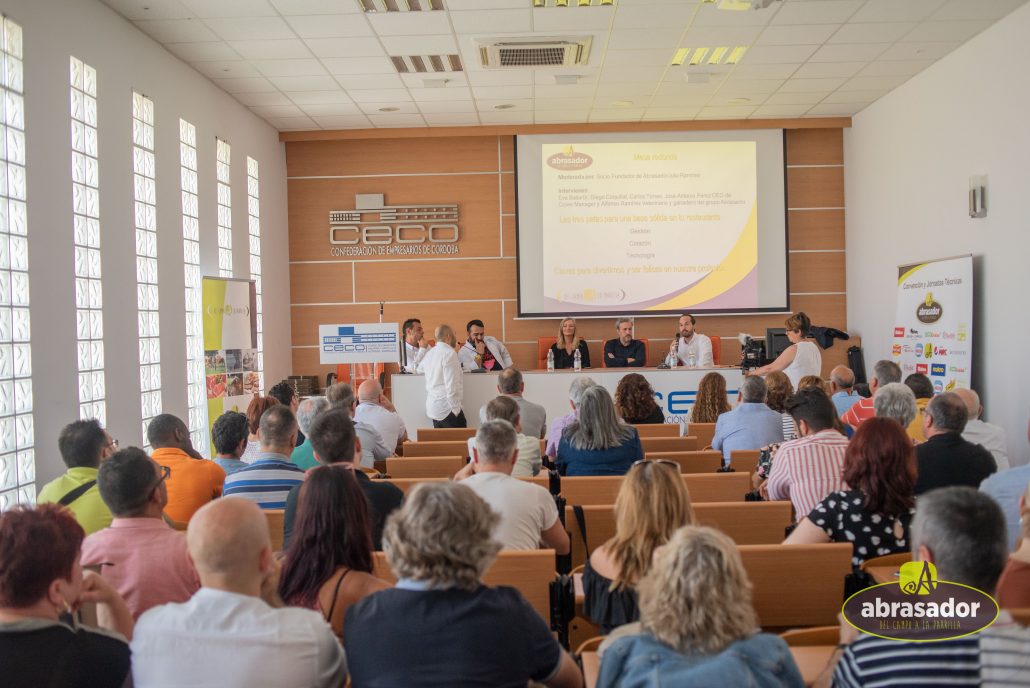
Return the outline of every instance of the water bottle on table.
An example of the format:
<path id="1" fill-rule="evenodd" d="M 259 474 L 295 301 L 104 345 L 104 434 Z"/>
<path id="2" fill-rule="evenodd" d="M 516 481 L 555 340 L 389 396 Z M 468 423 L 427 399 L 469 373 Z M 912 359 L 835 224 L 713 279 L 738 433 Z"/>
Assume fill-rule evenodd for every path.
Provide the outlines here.
<path id="1" fill-rule="evenodd" d="M 582 371 L 582 358 L 580 350 L 577 348 L 575 351 L 573 356 L 574 366 L 573 366 L 575 371 Z"/>
<path id="2" fill-rule="evenodd" d="M 549 349 L 547 353 L 547 371 L 550 372 L 554 371 L 555 367 L 554 355 L 553 350 Z"/>

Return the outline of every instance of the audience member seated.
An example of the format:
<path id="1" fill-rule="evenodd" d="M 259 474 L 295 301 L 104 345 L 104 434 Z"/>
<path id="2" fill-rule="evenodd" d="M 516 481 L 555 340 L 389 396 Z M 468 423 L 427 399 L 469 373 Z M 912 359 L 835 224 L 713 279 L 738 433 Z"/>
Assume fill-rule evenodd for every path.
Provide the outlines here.
<path id="1" fill-rule="evenodd" d="M 784 440 L 792 440 L 798 437 L 796 423 L 787 411 L 786 404 L 788 400 L 794 393 L 794 388 L 788 377 L 781 372 L 775 371 L 765 376 L 767 388 L 766 404 L 773 410 L 780 414 L 781 422 L 781 430 Z"/>
<path id="2" fill-rule="evenodd" d="M 486 421 L 495 420 L 504 420 L 511 424 L 516 430 L 518 455 L 517 460 L 511 473 L 513 477 L 530 477 L 539 474 L 542 467 L 542 458 L 540 454 L 540 444 L 539 439 L 523 434 L 521 428 L 519 407 L 511 397 L 505 396 L 499 396 L 486 404 Z M 473 457 L 476 441 L 474 436 L 468 439 L 467 446 L 468 456 Z M 465 475 L 472 475 L 472 465 L 468 464 L 461 470 L 466 471 Z"/>
<path id="3" fill-rule="evenodd" d="M 801 390 L 787 401 L 787 408 L 799 428 L 800 438 L 782 444 L 773 457 L 768 480 L 761 487 L 769 500 L 791 500 L 797 517 L 801 518 L 810 513 L 828 494 L 845 489 L 842 474 L 848 439 L 833 429 L 835 410 L 827 395 L 819 389 L 806 388 Z"/>
<path id="4" fill-rule="evenodd" d="M 162 516 L 167 500 L 166 480 L 170 474 L 170 469 L 158 465 L 142 449 L 131 447 L 116 452 L 99 468 L 98 483 L 101 495 L 115 517 L 110 527 L 87 536 L 82 546 L 81 562 L 83 566 L 96 567 L 104 578 L 118 591 L 135 619 L 150 608 L 165 603 L 186 601 L 200 588 L 200 581 L 188 557 L 185 536 L 165 523 Z"/>
<path id="5" fill-rule="evenodd" d="M 474 319 L 467 323 L 466 328 L 468 336 L 466 340 L 458 351 L 462 369 L 468 371 L 480 369 L 499 371 L 513 366 L 513 361 L 505 345 L 499 340 L 491 336 L 485 335 L 485 326 L 482 320 Z"/>
<path id="6" fill-rule="evenodd" d="M 571 476 L 602 475 L 623 475 L 635 461 L 644 458 L 643 450 L 637 430 L 624 422 L 617 416 L 610 394 L 604 387 L 594 386 L 585 390 L 577 410 L 577 419 L 564 430 L 558 447 L 556 463 L 560 474 Z"/>
<path id="7" fill-rule="evenodd" d="M 801 688 L 805 684 L 786 644 L 779 636 L 760 632 L 757 616 L 751 602 L 751 585 L 735 544 L 728 536 L 712 528 L 688 526 L 677 530 L 667 545 L 658 550 L 651 571 L 640 580 L 641 621 L 634 635 L 619 636 L 604 652 L 597 687 L 602 688 L 649 686 L 746 686 L 770 688 Z"/>
<path id="8" fill-rule="evenodd" d="M 295 387 L 285 380 L 279 382 L 270 389 L 268 395 L 274 398 L 280 403 L 288 407 L 296 415 L 300 400 Z M 297 443 L 298 447 L 304 442 L 305 438 L 303 432 L 298 432 Z"/>
<path id="9" fill-rule="evenodd" d="M 301 469 L 306 471 L 318 465 L 314 457 L 313 450 L 309 437 L 310 425 L 315 417 L 329 408 L 329 403 L 323 396 L 306 398 L 298 404 L 296 415 L 300 433 L 305 436 L 304 440 L 297 445 L 290 454 L 290 461 Z"/>
<path id="10" fill-rule="evenodd" d="M 102 499 L 97 486 L 97 477 L 99 466 L 117 448 L 117 443 L 95 419 L 75 421 L 64 427 L 58 437 L 58 446 L 61 457 L 68 469 L 64 474 L 45 485 L 38 493 L 37 504 L 55 503 L 68 507 L 76 520 L 88 534 L 95 532 L 107 527 L 112 521 L 112 514 Z"/>
<path id="11" fill-rule="evenodd" d="M 617 386 L 614 397 L 614 401 L 617 414 L 628 424 L 663 424 L 665 420 L 664 414 L 655 400 L 655 394 L 651 385 L 645 377 L 637 373 L 631 373 L 622 377 Z"/>
<path id="12" fill-rule="evenodd" d="M 1027 490 L 1019 497 L 1018 504 L 1020 519 L 1020 538 L 1011 554 L 999 579 L 995 597 L 1002 609 L 1023 608 L 1030 608 L 1030 486 Z"/>
<path id="13" fill-rule="evenodd" d="M 518 405 L 522 427 L 521 433 L 534 438 L 543 439 L 546 435 L 547 428 L 546 419 L 546 412 L 543 406 L 526 400 L 523 396 L 525 386 L 521 372 L 514 368 L 507 368 L 498 375 L 497 391 L 500 395 L 507 396 L 513 399 Z M 484 422 L 486 418 L 486 405 L 479 410 L 480 422 Z"/>
<path id="14" fill-rule="evenodd" d="M 290 489 L 304 480 L 304 471 L 289 461 L 289 456 L 296 445 L 297 425 L 296 418 L 287 406 L 277 404 L 266 411 L 261 418 L 259 428 L 260 451 L 251 465 L 225 478 L 224 492 L 226 496 L 243 497 L 254 502 L 263 509 L 284 509 Z"/>
<path id="15" fill-rule="evenodd" d="M 983 409 L 979 396 L 976 391 L 966 388 L 959 388 L 954 390 L 967 406 L 968 418 L 965 428 L 962 433 L 963 438 L 972 443 L 984 446 L 994 457 L 999 471 L 1004 471 L 1010 469 L 1006 434 L 1002 427 L 981 420 Z"/>
<path id="16" fill-rule="evenodd" d="M 1007 541 L 1011 547 L 1022 537 L 1020 500 L 1030 485 L 1030 464 L 1027 464 L 996 473 L 987 478 L 980 486 L 980 490 L 993 498 L 1002 510 L 1006 521 L 1009 535 Z M 1030 442 L 1030 421 L 1027 423 L 1027 437 Z"/>
<path id="17" fill-rule="evenodd" d="M 132 616 L 117 592 L 97 574 L 83 571 L 78 559 L 84 532 L 69 510 L 58 505 L 44 504 L 34 510 L 23 506 L 16 506 L 0 515 L 0 664 L 4 688 L 37 688 L 48 686 L 67 688 L 119 687 L 127 684 L 130 672 L 130 654 L 126 639 L 131 637 L 133 629 Z M 98 603 L 98 617 L 110 621 L 108 629 L 101 630 L 78 625 L 70 618 L 80 605 L 87 602 Z"/>
<path id="18" fill-rule="evenodd" d="M 809 334 L 811 323 L 805 312 L 799 312 L 785 319 L 786 337 L 792 343 L 774 361 L 749 373 L 753 375 L 767 375 L 772 372 L 781 371 L 788 377 L 793 388 L 797 389 L 802 378 L 807 375 L 820 375 L 822 368 L 821 354 L 817 345 L 810 341 L 805 341 Z"/>
<path id="19" fill-rule="evenodd" d="M 249 464 L 253 462 L 260 451 L 260 441 L 258 435 L 260 420 L 265 411 L 269 408 L 279 403 L 274 397 L 269 396 L 265 397 L 255 394 L 248 406 L 246 413 L 249 433 L 247 445 L 241 457 L 242 462 Z"/>
<path id="20" fill-rule="evenodd" d="M 557 450 L 563 430 L 577 419 L 577 409 L 581 402 L 583 393 L 587 388 L 597 385 L 592 378 L 585 376 L 574 377 L 570 384 L 569 393 L 569 401 L 571 412 L 554 420 L 551 424 L 547 437 L 545 452 L 547 456 L 553 459 L 557 456 Z"/>
<path id="21" fill-rule="evenodd" d="M 247 466 L 241 459 L 248 443 L 248 420 L 245 414 L 233 411 L 227 411 L 217 418 L 213 424 L 211 432 L 216 455 L 213 461 L 229 475 Z"/>
<path id="22" fill-rule="evenodd" d="M 831 399 L 839 417 L 847 412 L 856 401 L 860 398 L 854 388 L 855 382 L 854 372 L 846 366 L 838 365 L 830 372 L 830 383 Z"/>
<path id="23" fill-rule="evenodd" d="M 797 389 L 812 388 L 820 389 L 829 396 L 830 394 L 830 389 L 825 380 L 818 375 L 804 375 L 798 382 Z"/>
<path id="24" fill-rule="evenodd" d="M 736 408 L 718 416 L 712 443 L 713 449 L 722 451 L 725 465 L 730 465 L 731 452 L 739 450 L 757 450 L 774 443 L 777 444 L 783 441 L 783 427 L 781 415 L 765 404 L 767 391 L 766 380 L 759 376 L 748 376 L 742 381 L 739 392 L 739 402 Z"/>
<path id="25" fill-rule="evenodd" d="M 911 433 L 907 430 L 919 414 L 916 398 L 910 387 L 902 383 L 887 383 L 879 388 L 873 400 L 875 417 L 887 418 L 895 420 L 905 429 L 911 439 Z"/>
<path id="26" fill-rule="evenodd" d="M 967 409 L 961 398 L 950 391 L 934 397 L 927 406 L 923 422 L 923 428 L 927 441 L 917 446 L 918 476 L 915 490 L 917 495 L 942 487 L 954 485 L 963 485 L 976 488 L 990 475 L 996 472 L 997 466 L 992 454 L 981 446 L 966 441 L 961 435 L 967 420 Z"/>
<path id="27" fill-rule="evenodd" d="M 889 360 L 880 360 L 874 365 L 872 375 L 869 381 L 869 397 L 859 398 L 841 418 L 843 422 L 855 431 L 863 421 L 875 416 L 874 398 L 878 389 L 886 384 L 901 382 L 902 371 L 897 364 Z"/>
<path id="28" fill-rule="evenodd" d="M 387 516 L 401 505 L 405 493 L 389 482 L 379 480 L 373 481 L 359 468 L 361 452 L 360 444 L 355 435 L 354 425 L 347 410 L 340 408 L 331 408 L 316 417 L 312 422 L 310 435 L 315 457 L 320 464 L 342 467 L 351 470 L 368 503 L 369 515 L 372 525 L 372 545 L 377 551 L 382 548 L 382 533 Z M 300 490 L 300 486 L 294 486 L 287 497 L 284 518 L 284 548 L 288 548 L 291 543 Z"/>
<path id="29" fill-rule="evenodd" d="M 727 400 L 726 380 L 720 373 L 708 373 L 700 381 L 695 402 L 688 414 L 687 423 L 716 423 L 720 415 L 731 411 L 731 407 Z"/>
<path id="30" fill-rule="evenodd" d="M 385 459 L 394 454 L 393 449 L 387 446 L 382 436 L 375 427 L 366 422 L 354 420 L 355 432 L 361 448 L 361 467 L 383 471 L 385 467 Z M 336 383 L 329 387 L 326 396 L 331 406 L 343 408 L 348 411 L 351 418 L 355 418 L 357 400 L 352 386 L 346 383 Z"/>
<path id="31" fill-rule="evenodd" d="M 623 317 L 616 320 L 615 326 L 618 337 L 605 341 L 603 349 L 604 358 L 606 367 L 643 367 L 647 365 L 646 356 L 646 348 L 643 342 L 633 338 L 633 320 Z"/>
<path id="32" fill-rule="evenodd" d="M 314 468 L 299 489 L 299 508 L 291 544 L 285 553 L 279 589 L 280 596 L 288 604 L 318 610 L 332 628 L 335 635 L 342 641 L 345 613 L 350 606 L 367 595 L 389 588 L 389 584 L 372 575 L 373 566 L 371 526 L 366 498 L 357 483 L 352 470 L 338 464 Z"/>
<path id="33" fill-rule="evenodd" d="M 277 592 L 281 568 L 272 550 L 266 518 L 251 500 L 225 497 L 199 509 L 187 530 L 188 550 L 203 586 L 187 603 L 158 606 L 140 616 L 131 645 L 133 678 L 136 688 L 183 686 L 289 686 L 317 688 L 340 688 L 346 677 L 346 665 L 342 648 L 321 615 L 311 610 L 284 606 Z M 278 406 L 282 413 L 294 416 L 287 406 Z"/>
<path id="34" fill-rule="evenodd" d="M 908 434 L 917 444 L 926 441 L 922 428 L 923 415 L 927 405 L 934 395 L 933 385 L 928 376 L 920 373 L 912 373 L 904 379 L 903 384 L 909 387 L 914 394 L 918 409 L 916 418 L 906 427 Z"/>
<path id="35" fill-rule="evenodd" d="M 841 642 L 835 655 L 840 654 L 833 675 L 833 685 L 844 687 L 893 684 L 902 676 L 907 685 L 936 686 L 1026 685 L 1025 660 L 1030 651 L 1030 629 L 1017 627 L 1003 610 L 997 621 L 981 633 L 941 641 L 904 643 L 863 634 L 846 622 L 841 623 Z M 913 559 L 934 563 L 939 580 L 962 584 L 992 594 L 1005 563 L 1007 547 L 1004 520 L 997 506 L 990 498 L 967 487 L 949 487 L 930 492 L 920 497 L 912 528 Z"/>
<path id="36" fill-rule="evenodd" d="M 832 492 L 804 516 L 784 544 L 810 544 L 832 542 L 850 542 L 853 548 L 852 564 L 857 569 L 869 558 L 907 551 L 909 547 L 909 529 L 915 509 L 914 487 L 916 478 L 915 450 L 902 426 L 890 418 L 874 418 L 862 423 L 846 450 L 842 477 L 849 489 Z"/>
<path id="37" fill-rule="evenodd" d="M 354 417 L 355 421 L 374 427 L 383 439 L 383 443 L 394 454 L 400 454 L 402 445 L 408 438 L 406 426 L 389 398 L 383 393 L 383 389 L 378 381 L 370 379 L 363 382 L 358 389 L 358 404 L 355 410 Z"/>
<path id="38" fill-rule="evenodd" d="M 519 453 L 516 430 L 509 422 L 500 419 L 487 421 L 479 427 L 475 436 L 471 462 L 454 477 L 470 488 L 501 517 L 493 537 L 506 549 L 532 550 L 542 547 L 556 550 L 557 554 L 563 555 L 569 553 L 569 537 L 559 516 L 554 499 L 548 490 L 538 485 L 512 477 Z"/>
<path id="39" fill-rule="evenodd" d="M 585 369 L 590 367 L 589 349 L 586 340 L 577 337 L 576 322 L 574 318 L 568 317 L 561 320 L 558 330 L 557 342 L 550 347 L 553 355 L 555 369 L 574 369 L 574 352 L 579 350 L 581 358 L 581 367 Z"/>
<path id="40" fill-rule="evenodd" d="M 584 566 L 583 577 L 584 598 L 583 613 L 600 627 L 601 633 L 606 634 L 614 627 L 636 621 L 639 617 L 636 586 L 651 566 L 655 550 L 664 545 L 678 528 L 695 522 L 691 503 L 678 463 L 661 460 L 639 462 L 633 466 L 621 484 L 615 503 L 616 532 L 612 538 L 593 551 Z"/>
<path id="41" fill-rule="evenodd" d="M 420 688 L 524 686 L 531 680 L 555 687 L 579 687 L 583 678 L 571 657 L 560 647 L 546 623 L 516 589 L 504 586 L 493 588 L 482 585 L 479 580 L 495 558 L 501 545 L 490 537 L 500 517 L 468 487 L 456 482 L 418 484 L 409 494 L 402 508 L 390 517 L 384 536 L 385 556 L 398 579 L 396 587 L 362 599 L 347 611 L 344 632 L 353 685 Z"/>
<path id="42" fill-rule="evenodd" d="M 205 459 L 193 448 L 189 430 L 182 420 L 172 414 L 160 414 L 150 421 L 147 431 L 147 438 L 152 449 L 152 456 L 155 462 L 170 469 L 171 473 L 165 481 L 168 500 L 163 513 L 178 523 L 186 523 L 201 506 L 221 496 L 226 472 L 214 462 Z"/>

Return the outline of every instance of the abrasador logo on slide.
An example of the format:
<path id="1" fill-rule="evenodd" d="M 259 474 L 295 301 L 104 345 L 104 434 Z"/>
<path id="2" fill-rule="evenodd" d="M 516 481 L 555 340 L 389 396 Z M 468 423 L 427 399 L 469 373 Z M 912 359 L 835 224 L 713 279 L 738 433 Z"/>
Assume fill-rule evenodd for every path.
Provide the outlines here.
<path id="1" fill-rule="evenodd" d="M 584 153 L 574 151 L 571 145 L 565 148 L 562 152 L 551 155 L 546 160 L 546 164 L 552 168 L 564 171 L 575 171 L 584 169 L 590 166 L 593 162 L 592 157 Z"/>

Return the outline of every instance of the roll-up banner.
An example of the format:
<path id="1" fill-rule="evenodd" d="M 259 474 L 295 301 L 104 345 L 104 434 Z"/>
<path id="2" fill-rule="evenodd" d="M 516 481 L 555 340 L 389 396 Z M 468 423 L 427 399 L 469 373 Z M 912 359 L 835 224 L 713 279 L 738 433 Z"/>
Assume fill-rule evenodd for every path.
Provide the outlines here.
<path id="1" fill-rule="evenodd" d="M 935 393 L 971 386 L 973 291 L 973 267 L 971 254 L 899 266 L 898 271 L 897 313 L 894 327 L 891 358 L 901 366 L 904 376 L 913 373 L 926 374 L 932 382 Z"/>
<path id="2" fill-rule="evenodd" d="M 252 395 L 262 392 L 263 384 L 258 369 L 256 307 L 256 290 L 254 281 L 204 277 L 202 283 L 203 332 L 205 358 L 205 382 L 208 412 L 208 436 L 215 420 L 227 410 L 245 412 Z M 212 444 L 210 456 L 215 456 Z"/>

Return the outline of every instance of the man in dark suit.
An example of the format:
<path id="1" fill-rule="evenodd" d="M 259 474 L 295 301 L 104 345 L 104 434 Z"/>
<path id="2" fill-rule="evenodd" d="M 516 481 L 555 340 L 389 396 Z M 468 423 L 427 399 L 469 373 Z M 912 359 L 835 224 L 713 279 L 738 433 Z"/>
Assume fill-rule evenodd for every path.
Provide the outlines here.
<path id="1" fill-rule="evenodd" d="M 964 402 L 957 394 L 946 392 L 932 399 L 927 406 L 923 420 L 923 428 L 927 441 L 917 446 L 918 474 L 915 492 L 919 494 L 938 488 L 955 485 L 963 485 L 977 488 L 984 479 L 997 470 L 995 459 L 989 451 L 980 445 L 971 443 L 962 438 L 961 434 L 967 422 L 968 412 Z"/>

